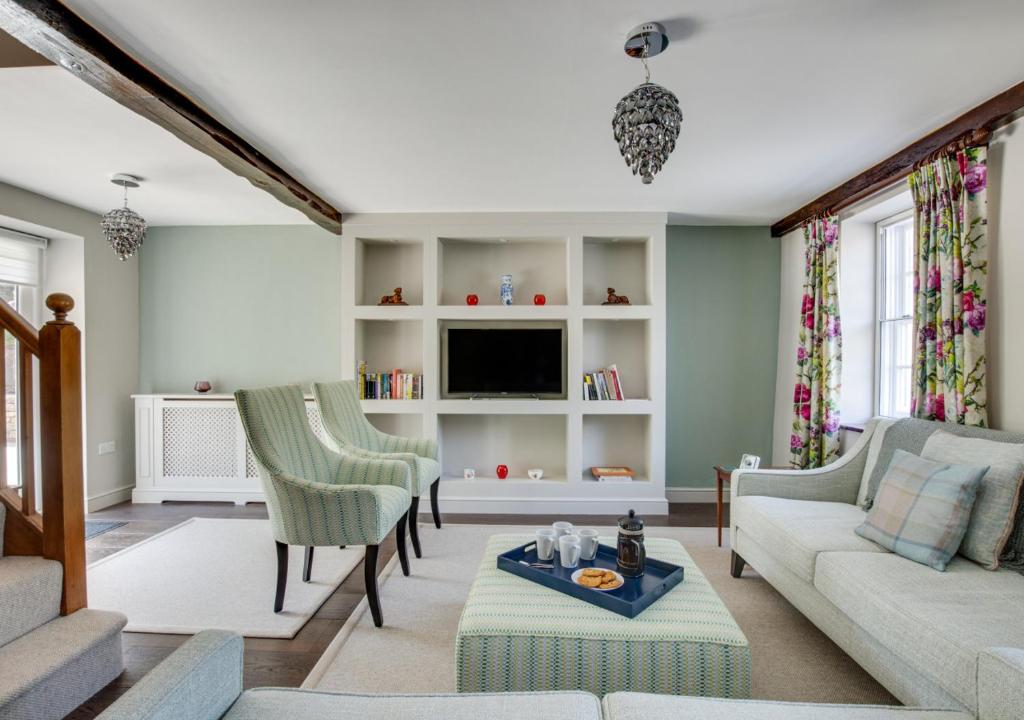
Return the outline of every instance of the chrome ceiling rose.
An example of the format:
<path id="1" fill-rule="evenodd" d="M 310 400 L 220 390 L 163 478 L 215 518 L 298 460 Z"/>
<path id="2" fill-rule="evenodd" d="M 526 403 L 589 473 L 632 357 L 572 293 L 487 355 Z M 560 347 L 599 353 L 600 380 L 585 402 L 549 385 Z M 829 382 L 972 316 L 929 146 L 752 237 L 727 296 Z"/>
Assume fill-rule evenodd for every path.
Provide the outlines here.
<path id="1" fill-rule="evenodd" d="M 655 21 L 638 26 L 631 31 L 624 46 L 625 54 L 643 61 L 645 82 L 635 88 L 618 102 L 612 122 L 613 135 L 624 160 L 634 175 L 640 175 L 643 184 L 651 184 L 654 176 L 660 171 L 675 147 L 683 119 L 677 97 L 664 87 L 651 82 L 647 60 L 668 48 L 669 39 L 663 26 Z"/>
<path id="2" fill-rule="evenodd" d="M 663 25 L 656 22 L 649 22 L 640 25 L 631 30 L 624 45 L 624 52 L 632 58 L 654 57 L 664 51 L 669 46 L 669 38 Z"/>

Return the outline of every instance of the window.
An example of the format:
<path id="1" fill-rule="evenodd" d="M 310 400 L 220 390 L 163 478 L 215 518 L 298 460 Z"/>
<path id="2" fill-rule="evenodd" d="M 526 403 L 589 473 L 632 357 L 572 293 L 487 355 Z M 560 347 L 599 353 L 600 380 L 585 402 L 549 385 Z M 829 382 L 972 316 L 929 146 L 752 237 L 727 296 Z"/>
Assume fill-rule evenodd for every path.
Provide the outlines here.
<path id="1" fill-rule="evenodd" d="M 877 223 L 878 247 L 878 318 L 876 334 L 877 413 L 884 416 L 903 417 L 910 415 L 913 350 L 914 254 L 914 222 L 911 210 Z"/>

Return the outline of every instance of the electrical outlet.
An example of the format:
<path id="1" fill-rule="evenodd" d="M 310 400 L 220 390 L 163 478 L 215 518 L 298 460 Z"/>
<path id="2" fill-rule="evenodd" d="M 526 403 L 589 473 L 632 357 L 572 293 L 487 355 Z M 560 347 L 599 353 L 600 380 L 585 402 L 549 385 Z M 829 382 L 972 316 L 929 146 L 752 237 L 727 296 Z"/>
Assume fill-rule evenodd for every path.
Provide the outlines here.
<path id="1" fill-rule="evenodd" d="M 99 444 L 98 448 L 98 452 L 100 455 L 113 453 L 116 452 L 116 441 L 107 441 Z"/>

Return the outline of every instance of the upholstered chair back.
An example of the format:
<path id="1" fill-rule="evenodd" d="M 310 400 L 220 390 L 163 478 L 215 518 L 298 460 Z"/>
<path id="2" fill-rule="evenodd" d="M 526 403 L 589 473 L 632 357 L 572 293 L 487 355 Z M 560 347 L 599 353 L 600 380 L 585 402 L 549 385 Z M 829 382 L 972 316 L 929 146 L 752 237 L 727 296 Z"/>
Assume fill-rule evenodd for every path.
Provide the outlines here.
<path id="1" fill-rule="evenodd" d="M 329 383 L 313 383 L 313 393 L 320 411 L 323 424 L 328 436 L 335 440 L 342 449 L 350 447 L 377 452 L 384 451 L 381 435 L 365 416 L 362 410 L 358 395 L 358 386 L 356 381 L 346 380 Z"/>
<path id="2" fill-rule="evenodd" d="M 312 481 L 328 483 L 336 476 L 340 459 L 324 447 L 313 432 L 307 416 L 302 392 L 297 385 L 289 385 L 250 390 L 235 391 L 235 399 L 243 427 L 258 464 L 271 476 L 287 475 Z"/>

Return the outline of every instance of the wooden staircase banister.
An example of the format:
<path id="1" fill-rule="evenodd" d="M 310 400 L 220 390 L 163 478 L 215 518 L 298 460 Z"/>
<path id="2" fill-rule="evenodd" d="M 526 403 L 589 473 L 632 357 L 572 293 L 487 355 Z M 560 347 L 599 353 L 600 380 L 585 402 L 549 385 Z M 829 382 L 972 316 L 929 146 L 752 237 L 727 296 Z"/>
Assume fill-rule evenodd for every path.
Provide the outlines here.
<path id="1" fill-rule="evenodd" d="M 81 352 L 81 332 L 66 316 L 75 306 L 70 295 L 56 293 L 46 297 L 46 306 L 55 316 L 37 332 L 28 321 L 5 302 L 0 302 L 0 327 L 17 339 L 18 431 L 20 466 L 18 470 L 20 492 L 8 487 L 6 472 L 0 473 L 0 500 L 6 507 L 5 554 L 40 555 L 60 562 L 63 567 L 63 587 L 61 613 L 67 615 L 87 605 L 85 564 Z M 34 461 L 35 454 L 32 356 L 38 357 L 40 474 L 42 493 L 42 514 L 36 504 Z M 0 415 L 0 434 L 6 447 L 6 409 Z M 0 380 L 0 390 L 7 394 Z"/>

